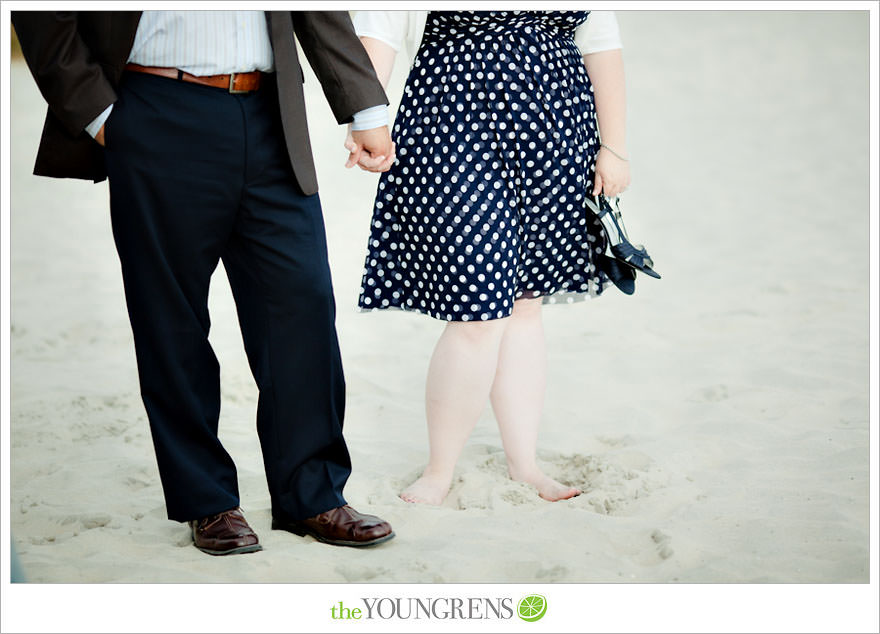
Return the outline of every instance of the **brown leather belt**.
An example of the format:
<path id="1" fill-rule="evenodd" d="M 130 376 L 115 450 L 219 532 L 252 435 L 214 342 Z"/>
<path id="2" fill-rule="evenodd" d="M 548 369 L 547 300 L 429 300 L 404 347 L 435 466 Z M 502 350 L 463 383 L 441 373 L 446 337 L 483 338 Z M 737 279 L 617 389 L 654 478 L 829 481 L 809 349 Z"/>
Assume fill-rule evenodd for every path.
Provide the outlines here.
<path id="1" fill-rule="evenodd" d="M 170 67 L 150 67 L 129 63 L 124 68 L 128 71 L 144 73 L 224 89 L 233 94 L 250 92 L 258 90 L 260 86 L 262 73 L 258 71 L 239 73 L 204 76 L 198 76 Z"/>

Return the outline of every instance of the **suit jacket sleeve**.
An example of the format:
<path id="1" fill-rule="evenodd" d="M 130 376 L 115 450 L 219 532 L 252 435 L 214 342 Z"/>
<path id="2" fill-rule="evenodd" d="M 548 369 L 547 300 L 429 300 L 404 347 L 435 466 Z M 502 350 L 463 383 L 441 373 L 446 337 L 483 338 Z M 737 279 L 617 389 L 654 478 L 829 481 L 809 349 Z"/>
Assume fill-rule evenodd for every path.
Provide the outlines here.
<path id="1" fill-rule="evenodd" d="M 74 12 L 42 12 L 12 12 L 11 17 L 26 61 L 49 108 L 71 135 L 76 136 L 109 105 L 117 100 L 116 93 L 100 65 L 94 60 L 88 48 L 78 33 L 78 14 Z"/>
<path id="2" fill-rule="evenodd" d="M 355 33 L 347 12 L 293 11 L 292 18 L 295 32 L 310 65 L 317 75 L 327 100 L 339 124 L 352 121 L 354 113 L 375 106 L 389 103 L 366 52 Z"/>

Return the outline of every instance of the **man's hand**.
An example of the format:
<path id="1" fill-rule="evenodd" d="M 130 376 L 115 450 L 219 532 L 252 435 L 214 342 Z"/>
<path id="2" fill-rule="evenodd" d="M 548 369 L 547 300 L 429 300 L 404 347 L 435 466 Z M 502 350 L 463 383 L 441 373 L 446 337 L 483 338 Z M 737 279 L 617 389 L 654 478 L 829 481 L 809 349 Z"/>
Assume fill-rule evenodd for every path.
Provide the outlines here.
<path id="1" fill-rule="evenodd" d="M 103 147 L 105 146 L 104 133 L 104 125 L 102 125 L 94 138 L 97 143 Z"/>
<path id="2" fill-rule="evenodd" d="M 345 167 L 350 168 L 357 164 L 363 170 L 373 172 L 384 172 L 388 170 L 395 160 L 395 148 L 390 136 L 388 126 L 383 126 L 367 130 L 350 131 L 344 146 L 349 150 L 350 154 Z"/>

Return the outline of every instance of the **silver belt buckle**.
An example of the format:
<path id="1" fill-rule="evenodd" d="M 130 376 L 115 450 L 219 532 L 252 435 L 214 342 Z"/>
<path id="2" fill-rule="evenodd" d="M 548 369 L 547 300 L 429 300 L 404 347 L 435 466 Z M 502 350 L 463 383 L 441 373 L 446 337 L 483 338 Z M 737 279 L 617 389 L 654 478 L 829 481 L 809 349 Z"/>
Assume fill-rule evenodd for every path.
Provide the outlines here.
<path id="1" fill-rule="evenodd" d="M 236 73 L 230 73 L 229 77 L 229 81 L 228 92 L 231 94 L 243 94 L 249 91 L 243 90 L 238 90 L 234 89 L 234 82 Z"/>

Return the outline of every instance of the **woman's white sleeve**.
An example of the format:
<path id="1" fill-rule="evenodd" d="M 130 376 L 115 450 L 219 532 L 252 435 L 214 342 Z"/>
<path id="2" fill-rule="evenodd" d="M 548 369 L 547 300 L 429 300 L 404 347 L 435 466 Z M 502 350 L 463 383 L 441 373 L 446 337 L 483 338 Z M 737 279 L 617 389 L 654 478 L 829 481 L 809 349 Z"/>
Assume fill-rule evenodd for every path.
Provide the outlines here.
<path id="1" fill-rule="evenodd" d="M 389 45 L 398 53 L 407 34 L 409 11 L 355 11 L 352 21 L 357 35 L 369 37 L 379 40 Z"/>
<path id="2" fill-rule="evenodd" d="M 622 45 L 617 21 L 614 11 L 591 11 L 586 22 L 577 28 L 575 32 L 575 41 L 582 55 L 608 50 L 621 49 Z"/>

